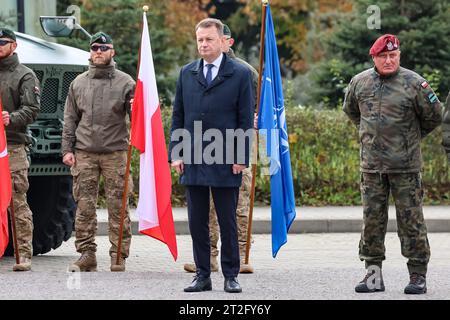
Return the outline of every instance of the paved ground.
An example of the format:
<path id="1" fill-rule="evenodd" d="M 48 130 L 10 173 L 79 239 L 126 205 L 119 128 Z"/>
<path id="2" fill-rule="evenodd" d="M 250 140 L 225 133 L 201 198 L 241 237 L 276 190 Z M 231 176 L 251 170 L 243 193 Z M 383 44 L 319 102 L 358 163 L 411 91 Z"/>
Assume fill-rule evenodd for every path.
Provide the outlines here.
<path id="1" fill-rule="evenodd" d="M 132 242 L 132 256 L 127 260 L 127 273 L 109 273 L 108 240 L 105 236 L 98 237 L 98 251 L 99 273 L 66 273 L 67 265 L 78 257 L 74 250 L 73 238 L 58 249 L 43 256 L 33 257 L 33 272 L 12 273 L 13 258 L 3 258 L 0 262 L 0 299 L 128 299 L 175 300 L 196 299 L 205 301 L 220 299 L 224 300 L 243 299 L 251 300 L 306 299 L 342 299 L 346 300 L 367 299 L 450 299 L 450 233 L 430 233 L 429 238 L 432 250 L 432 258 L 429 266 L 428 283 L 429 293 L 421 296 L 408 296 L 403 294 L 403 289 L 408 281 L 405 259 L 401 256 L 399 241 L 395 233 L 388 233 L 386 240 L 387 250 L 387 260 L 383 270 L 386 288 L 386 292 L 374 294 L 354 294 L 354 286 L 363 276 L 363 264 L 357 258 L 358 233 L 328 233 L 324 234 L 291 234 L 286 245 L 281 249 L 276 259 L 271 258 L 271 242 L 270 235 L 255 235 L 251 257 L 256 273 L 249 275 L 240 275 L 239 280 L 243 288 L 243 294 L 228 294 L 223 291 L 223 280 L 220 273 L 213 273 L 213 292 L 189 294 L 182 292 L 183 287 L 191 282 L 192 275 L 184 272 L 182 268 L 183 264 L 191 261 L 191 245 L 190 236 L 184 235 L 178 236 L 179 258 L 177 262 L 173 261 L 167 248 L 160 242 L 145 236 L 134 236 Z"/>
<path id="2" fill-rule="evenodd" d="M 360 232 L 362 224 L 362 215 L 363 209 L 359 206 L 349 206 L 345 207 L 296 207 L 297 218 L 291 227 L 290 233 L 316 233 L 329 232 L 333 233 L 348 232 Z M 424 213 L 427 223 L 428 232 L 450 232 L 450 206 L 424 206 Z M 254 207 L 252 234 L 266 234 L 271 233 L 271 211 L 270 207 Z M 187 208 L 173 208 L 173 215 L 177 234 L 189 234 L 189 230 L 187 220 Z M 98 229 L 98 235 L 107 235 L 107 221 L 108 217 L 106 209 L 100 209 L 97 211 L 99 220 Z M 396 224 L 395 209 L 392 205 L 389 210 L 389 215 L 388 232 L 396 232 Z M 131 216 L 133 223 L 133 233 L 138 234 L 138 229 L 137 218 L 134 210 L 131 210 Z"/>

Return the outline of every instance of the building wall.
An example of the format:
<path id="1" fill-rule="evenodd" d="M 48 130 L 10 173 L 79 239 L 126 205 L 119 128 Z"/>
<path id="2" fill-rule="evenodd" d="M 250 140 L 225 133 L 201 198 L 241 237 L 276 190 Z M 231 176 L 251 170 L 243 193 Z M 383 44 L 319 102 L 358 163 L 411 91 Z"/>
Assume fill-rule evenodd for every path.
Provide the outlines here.
<path id="1" fill-rule="evenodd" d="M 39 16 L 56 15 L 56 0 L 24 0 L 25 18 L 25 33 L 42 38 L 48 39 L 44 34 L 40 27 Z M 4 18 L 13 16 L 12 23 L 9 23 L 9 27 L 11 27 L 15 30 L 18 31 L 17 16 L 17 0 L 1 0 L 0 13 L 0 17 L 3 19 L 0 22 L 1 26 L 5 24 Z M 11 19 L 7 19 L 6 23 L 7 22 L 11 22 Z"/>
<path id="2" fill-rule="evenodd" d="M 16 0 L 1 0 L 2 5 L 0 7 L 0 25 L 15 28 L 13 29 L 17 30 L 17 9 Z"/>
<path id="3" fill-rule="evenodd" d="M 44 38 L 44 34 L 41 28 L 39 20 L 39 16 L 52 16 L 56 15 L 56 0 L 25 0 L 25 33 L 42 38 Z"/>

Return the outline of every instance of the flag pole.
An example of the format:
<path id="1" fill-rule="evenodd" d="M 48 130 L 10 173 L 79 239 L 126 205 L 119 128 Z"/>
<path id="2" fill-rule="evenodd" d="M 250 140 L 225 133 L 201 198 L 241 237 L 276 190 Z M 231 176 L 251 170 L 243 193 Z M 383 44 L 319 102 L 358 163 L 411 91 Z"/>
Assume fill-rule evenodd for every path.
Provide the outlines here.
<path id="1" fill-rule="evenodd" d="M 118 245 L 116 261 L 116 265 L 119 265 L 120 262 L 122 245 L 123 233 L 125 214 L 125 210 L 127 203 L 128 188 L 128 184 L 130 173 L 130 168 L 132 152 L 132 147 L 130 143 L 128 147 L 127 157 L 126 170 L 124 180 L 124 191 L 122 197 L 122 204 L 120 218 L 119 237 L 118 241 Z"/>
<path id="2" fill-rule="evenodd" d="M 246 249 L 245 256 L 245 264 L 249 264 L 249 255 L 251 239 L 252 227 L 253 212 L 255 196 L 256 175 L 257 171 L 257 162 L 259 142 L 259 134 L 256 128 L 256 138 L 257 144 L 255 150 L 255 155 L 254 159 L 256 159 L 255 163 L 252 163 L 252 179 L 250 199 L 249 217 L 247 233 Z M 268 0 L 262 0 L 262 13 L 260 37 L 260 46 L 259 69 L 259 73 L 258 86 L 257 91 L 256 114 L 259 115 L 260 101 L 262 82 L 263 71 L 264 55 L 265 33 L 265 29 L 266 13 L 269 2 Z"/>
<path id="3" fill-rule="evenodd" d="M 132 150 L 131 137 L 129 142 L 127 156 L 127 160 L 124 185 L 124 191 L 122 197 L 122 201 L 121 214 L 119 232 L 118 246 L 118 250 L 116 260 L 116 265 L 119 265 L 121 256 L 122 243 L 123 237 L 123 233 L 125 214 L 125 210 L 127 203 L 128 188 L 130 172 L 131 160 L 132 154 Z M 143 6 L 143 10 L 146 14 L 148 12 L 149 8 L 147 5 Z M 139 73 L 139 62 L 137 70 Z"/>
<path id="4" fill-rule="evenodd" d="M 15 211 L 14 207 L 13 196 L 14 192 L 13 191 L 11 195 L 10 208 L 10 212 L 11 226 L 13 242 L 14 252 L 16 263 L 16 264 L 20 264 L 20 258 L 19 254 L 17 237 L 16 228 Z"/>

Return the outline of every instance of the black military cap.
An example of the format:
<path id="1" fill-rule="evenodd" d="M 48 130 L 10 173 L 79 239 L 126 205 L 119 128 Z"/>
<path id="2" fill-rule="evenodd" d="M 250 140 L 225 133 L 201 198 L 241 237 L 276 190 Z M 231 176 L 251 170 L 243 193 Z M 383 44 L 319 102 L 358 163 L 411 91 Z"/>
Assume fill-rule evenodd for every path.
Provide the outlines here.
<path id="1" fill-rule="evenodd" d="M 224 36 L 231 37 L 231 31 L 229 27 L 227 26 L 229 25 L 223 24 L 223 32 Z"/>
<path id="2" fill-rule="evenodd" d="M 107 34 L 103 32 L 98 32 L 91 37 L 90 44 L 91 46 L 93 43 L 108 44 L 113 44 L 112 37 Z"/>
<path id="3" fill-rule="evenodd" d="M 13 30 L 7 28 L 1 27 L 0 28 L 0 38 L 8 38 L 14 41 L 16 41 L 16 36 Z"/>

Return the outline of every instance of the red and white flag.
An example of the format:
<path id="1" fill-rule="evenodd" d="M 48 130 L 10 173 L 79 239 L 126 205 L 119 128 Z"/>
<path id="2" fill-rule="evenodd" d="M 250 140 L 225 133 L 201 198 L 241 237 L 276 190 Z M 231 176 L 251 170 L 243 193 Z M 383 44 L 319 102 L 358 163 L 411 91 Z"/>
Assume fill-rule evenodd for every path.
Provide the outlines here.
<path id="1" fill-rule="evenodd" d="M 1 116 L 2 114 L 2 103 L 0 97 L 0 257 L 2 257 L 6 248 L 8 244 L 9 237 L 8 230 L 8 219 L 7 210 L 10 204 L 12 193 L 12 185 L 8 158 L 6 138 L 3 121 Z"/>
<path id="2" fill-rule="evenodd" d="M 171 204 L 171 177 L 159 102 L 151 47 L 146 14 L 143 14 L 143 28 L 140 52 L 140 62 L 138 78 L 132 110 L 131 144 L 140 151 L 140 175 L 138 207 L 136 211 L 139 219 L 139 232 L 158 239 L 166 244 L 175 260 L 177 259 L 177 244 Z"/>

